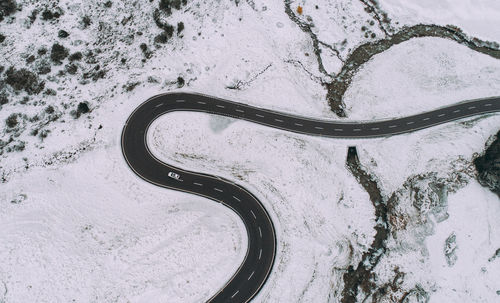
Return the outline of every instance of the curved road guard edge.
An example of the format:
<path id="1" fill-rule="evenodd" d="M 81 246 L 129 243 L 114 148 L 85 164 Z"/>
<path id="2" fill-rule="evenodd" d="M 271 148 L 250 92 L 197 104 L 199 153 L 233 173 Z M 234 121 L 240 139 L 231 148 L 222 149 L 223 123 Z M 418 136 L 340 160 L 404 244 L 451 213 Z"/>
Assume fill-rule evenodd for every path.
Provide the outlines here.
<path id="1" fill-rule="evenodd" d="M 173 111 L 189 111 L 209 113 L 241 119 L 291 132 L 335 138 L 367 138 L 388 136 L 410 132 L 470 116 L 500 111 L 500 97 L 472 100 L 441 108 L 432 111 L 397 119 L 374 121 L 350 122 L 318 120 L 277 112 L 217 98 L 193 93 L 169 93 L 152 97 L 135 109 L 128 119 L 122 131 L 122 152 L 127 163 L 136 174 L 146 181 L 162 187 L 199 195 L 223 204 L 238 214 L 246 227 L 248 238 L 248 248 L 243 262 L 231 278 L 219 291 L 210 298 L 208 302 L 247 302 L 257 295 L 269 276 L 274 263 L 277 243 L 274 227 L 269 215 L 259 200 L 243 187 L 220 177 L 185 170 L 162 162 L 152 155 L 147 145 L 146 138 L 150 124 L 160 116 Z M 170 171 L 180 175 L 180 181 L 166 176 Z"/>

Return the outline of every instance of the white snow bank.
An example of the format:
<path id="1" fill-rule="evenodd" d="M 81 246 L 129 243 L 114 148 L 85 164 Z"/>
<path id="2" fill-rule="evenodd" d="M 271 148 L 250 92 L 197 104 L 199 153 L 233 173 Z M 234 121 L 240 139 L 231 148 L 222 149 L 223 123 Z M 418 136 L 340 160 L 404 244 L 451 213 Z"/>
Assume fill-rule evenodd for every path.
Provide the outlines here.
<path id="1" fill-rule="evenodd" d="M 198 302 L 206 299 L 218 290 L 232 274 L 242 261 L 246 252 L 246 233 L 240 219 L 228 209 L 205 199 L 160 188 L 146 183 L 134 175 L 124 162 L 118 145 L 87 153 L 75 162 L 58 168 L 41 168 L 18 174 L 0 188 L 0 290 L 0 301 L 5 302 L 126 302 Z M 24 200 L 16 205 L 12 200 Z M 2 287 L 7 289 L 5 297 Z"/>
<path id="2" fill-rule="evenodd" d="M 258 297 L 257 302 L 295 302 L 299 300 L 318 302 L 332 294 L 332 284 L 337 289 L 342 283 L 339 269 L 358 262 L 361 254 L 371 243 L 373 235 L 373 209 L 368 196 L 344 167 L 348 142 L 299 135 L 277 130 L 243 121 L 199 113 L 176 112 L 164 115 L 153 123 L 148 134 L 148 142 L 154 155 L 164 161 L 184 168 L 222 176 L 235 181 L 247 188 L 259 198 L 270 213 L 276 228 L 278 243 L 277 259 L 269 280 Z"/>
<path id="3" fill-rule="evenodd" d="M 410 1 L 388 0 L 379 0 L 382 9 L 388 13 L 393 22 L 397 21 L 401 24 L 411 24 L 424 23 L 446 25 L 450 24 L 461 27 L 467 34 L 480 38 L 500 42 L 500 28 L 497 23 L 500 18 L 500 2 L 496 0 L 444 0 L 436 1 L 430 0 Z"/>
<path id="4" fill-rule="evenodd" d="M 465 188 L 450 196 L 448 210 L 450 217 L 435 226 L 435 234 L 427 239 L 426 243 L 429 253 L 428 274 L 434 277 L 435 285 L 435 291 L 431 296 L 431 302 L 497 302 L 499 298 L 500 283 L 497 276 L 500 271 L 500 258 L 490 259 L 500 247 L 500 226 L 497 221 L 500 216 L 500 204 L 497 196 L 474 181 Z M 456 253 L 457 259 L 455 265 L 449 266 L 446 261 L 444 254 L 445 241 L 453 232 L 456 236 Z"/>

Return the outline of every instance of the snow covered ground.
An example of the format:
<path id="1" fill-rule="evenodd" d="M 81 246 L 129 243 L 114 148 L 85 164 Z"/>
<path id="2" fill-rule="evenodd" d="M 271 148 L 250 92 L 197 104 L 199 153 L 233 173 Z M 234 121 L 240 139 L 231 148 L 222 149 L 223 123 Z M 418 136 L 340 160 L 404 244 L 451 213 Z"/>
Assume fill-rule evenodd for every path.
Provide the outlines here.
<path id="1" fill-rule="evenodd" d="M 186 26 L 182 34 L 159 46 L 151 42 L 160 31 L 151 19 L 158 2 L 113 2 L 109 9 L 100 1 L 77 2 L 19 1 L 21 10 L 0 23 L 0 33 L 6 37 L 0 48 L 0 66 L 36 70 L 48 60 L 52 44 L 57 41 L 73 52 L 82 51 L 84 60 L 71 62 L 79 67 L 76 75 L 58 73 L 70 64 L 67 58 L 62 65 L 53 64 L 51 73 L 38 76 L 57 94 L 31 95 L 5 87 L 10 102 L 1 106 L 2 140 L 25 141 L 25 150 L 0 154 L 0 244 L 0 302 L 198 302 L 211 296 L 237 268 L 247 248 L 244 228 L 235 214 L 211 201 L 154 187 L 137 178 L 123 162 L 119 142 L 122 125 L 132 110 L 150 96 L 179 88 L 178 77 L 185 79 L 184 90 L 194 91 L 268 108 L 313 117 L 336 119 L 326 103 L 326 91 L 320 80 L 329 80 L 319 72 L 310 38 L 286 15 L 282 1 L 190 2 L 181 10 L 175 10 L 168 20 L 174 25 L 183 20 Z M 398 238 L 389 240 L 389 250 L 376 272 L 382 281 L 389 279 L 395 266 L 406 272 L 404 290 L 421 287 L 435 303 L 451 297 L 455 301 L 496 302 L 500 288 L 497 282 L 500 258 L 488 261 L 500 246 L 498 236 L 498 198 L 475 183 L 470 162 L 474 154 L 482 151 L 488 138 L 499 130 L 500 115 L 477 120 L 472 118 L 407 135 L 371 140 L 330 140 L 287 133 L 240 121 L 194 113 L 171 113 L 157 120 L 148 137 L 156 155 L 183 168 L 213 173 L 237 181 L 258 196 L 270 212 L 278 231 L 278 255 L 273 273 L 256 302 L 339 302 L 342 290 L 342 275 L 349 264 L 355 266 L 373 239 L 374 213 L 369 197 L 344 166 L 348 145 L 357 145 L 361 162 L 378 180 L 386 197 L 397 191 L 414 230 L 398 230 Z M 349 119 L 362 120 L 404 116 L 463 100 L 500 94 L 500 62 L 450 41 L 434 38 L 412 39 L 372 58 L 356 75 L 345 97 Z M 469 35 L 500 41 L 496 20 L 500 10 L 494 0 L 472 2 L 468 0 L 413 3 L 385 0 L 379 3 L 399 25 L 426 22 L 460 25 Z M 344 56 L 358 44 L 377 39 L 364 37 L 361 26 L 368 26 L 379 38 L 381 34 L 359 2 L 346 0 L 330 2 L 291 2 L 294 13 L 300 4 L 304 11 L 299 20 L 314 20 L 313 32 L 324 42 L 339 48 Z M 447 196 L 444 214 L 438 220 L 427 214 L 415 213 L 411 191 L 405 186 L 410 178 L 420 175 L 426 177 L 417 184 L 432 196 L 427 184 L 440 180 L 458 191 Z M 53 9 L 56 4 L 65 11 L 59 19 L 29 21 L 33 10 Z M 322 60 L 328 72 L 337 72 L 342 61 L 330 49 L 323 47 Z M 454 231 L 456 240 L 456 263 L 449 267 L 444 256 L 445 241 Z M 18 130 L 8 130 L 3 122 L 12 113 L 25 114 Z M 74 119 L 70 113 L 81 101 L 89 101 L 91 112 Z M 29 135 L 33 128 L 50 131 L 47 137 Z M 91 80 L 98 67 L 107 71 L 102 79 Z M 153 54 L 147 59 L 139 44 L 146 43 Z M 57 38 L 60 28 L 70 32 L 69 38 Z M 56 121 L 47 109 L 49 105 L 55 106 Z M 39 48 L 47 47 L 49 55 L 39 55 Z M 86 28 L 81 17 L 87 15 L 91 22 Z M 32 54 L 36 61 L 27 64 Z M 240 89 L 227 89 L 238 84 Z"/>

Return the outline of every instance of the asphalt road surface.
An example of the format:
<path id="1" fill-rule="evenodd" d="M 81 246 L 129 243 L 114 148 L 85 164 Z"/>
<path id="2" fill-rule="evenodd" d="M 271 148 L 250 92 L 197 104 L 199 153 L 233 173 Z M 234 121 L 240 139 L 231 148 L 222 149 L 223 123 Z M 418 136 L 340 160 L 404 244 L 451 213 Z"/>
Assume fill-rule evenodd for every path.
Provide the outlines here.
<path id="1" fill-rule="evenodd" d="M 276 236 L 273 224 L 268 213 L 259 200 L 243 187 L 228 180 L 212 175 L 188 171 L 162 162 L 153 156 L 147 145 L 146 138 L 149 126 L 158 117 L 171 111 L 188 111 L 209 113 L 241 119 L 297 133 L 335 138 L 367 138 L 388 136 L 410 132 L 470 116 L 500 111 L 500 97 L 467 101 L 416 115 L 395 119 L 374 121 L 352 122 L 317 120 L 268 110 L 203 95 L 188 93 L 170 93 L 152 97 L 136 108 L 127 121 L 122 132 L 122 151 L 127 163 L 136 174 L 146 181 L 159 186 L 202 196 L 223 204 L 238 214 L 244 223 L 248 234 L 248 249 L 243 262 L 228 282 L 215 294 L 210 298 L 208 302 L 248 302 L 258 293 L 268 278 L 274 263 L 276 251 Z M 170 171 L 180 175 L 180 181 L 166 176 Z"/>

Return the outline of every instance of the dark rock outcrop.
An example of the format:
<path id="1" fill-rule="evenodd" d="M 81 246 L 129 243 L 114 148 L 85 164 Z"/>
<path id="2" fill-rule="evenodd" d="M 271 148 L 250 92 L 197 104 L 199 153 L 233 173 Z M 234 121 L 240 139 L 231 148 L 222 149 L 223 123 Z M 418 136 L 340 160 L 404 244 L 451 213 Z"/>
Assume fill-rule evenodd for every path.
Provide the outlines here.
<path id="1" fill-rule="evenodd" d="M 495 193 L 500 197 L 500 130 L 496 136 L 496 140 L 488 147 L 482 156 L 478 157 L 474 160 L 475 167 L 478 172 L 477 178 L 480 184 L 488 188 Z"/>

